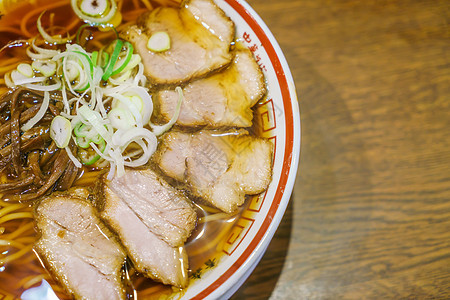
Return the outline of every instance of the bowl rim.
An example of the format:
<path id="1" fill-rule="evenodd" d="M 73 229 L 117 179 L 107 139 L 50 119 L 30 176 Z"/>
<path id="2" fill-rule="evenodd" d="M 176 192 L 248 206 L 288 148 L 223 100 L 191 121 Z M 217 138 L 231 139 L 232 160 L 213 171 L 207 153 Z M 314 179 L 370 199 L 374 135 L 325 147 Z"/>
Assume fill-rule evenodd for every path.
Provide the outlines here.
<path id="1" fill-rule="evenodd" d="M 250 274 L 253 269 L 262 257 L 276 230 L 285 212 L 291 196 L 296 178 L 300 154 L 301 135 L 300 114 L 296 89 L 290 69 L 282 51 L 274 36 L 261 18 L 245 0 L 214 0 L 218 2 L 224 2 L 231 6 L 255 33 L 267 53 L 276 73 L 280 88 L 284 110 L 286 134 L 282 173 L 274 199 L 262 225 L 248 246 L 236 261 L 217 279 L 190 299 L 205 299 L 228 298 L 239 288 Z"/>

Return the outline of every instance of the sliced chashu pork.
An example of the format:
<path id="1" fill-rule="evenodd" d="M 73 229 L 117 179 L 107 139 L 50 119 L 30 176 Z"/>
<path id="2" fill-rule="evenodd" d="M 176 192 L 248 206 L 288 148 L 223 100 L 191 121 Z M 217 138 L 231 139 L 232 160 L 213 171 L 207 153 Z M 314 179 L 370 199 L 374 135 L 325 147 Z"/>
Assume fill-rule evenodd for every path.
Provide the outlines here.
<path id="1" fill-rule="evenodd" d="M 111 181 L 107 181 L 104 195 L 107 199 L 116 196 L 120 198 L 139 218 L 145 225 L 150 230 L 161 239 L 174 247 L 183 245 L 196 225 L 196 214 L 187 198 L 171 186 L 150 169 L 127 169 L 125 175 L 121 177 L 116 177 Z"/>
<path id="2" fill-rule="evenodd" d="M 212 0 L 189 0 L 184 2 L 180 8 L 160 7 L 141 16 L 138 20 L 137 25 L 132 25 L 121 32 L 121 37 L 131 42 L 137 52 L 141 56 L 144 67 L 144 73 L 153 84 L 174 84 L 183 82 L 195 77 L 201 76 L 218 68 L 225 66 L 231 61 L 232 57 L 230 50 L 231 43 L 234 38 L 234 24 Z M 160 30 L 169 34 L 171 45 L 169 50 L 161 52 L 155 52 L 148 49 L 147 44 L 149 37 Z"/>
<path id="3" fill-rule="evenodd" d="M 96 209 L 86 200 L 74 196 L 56 195 L 43 199 L 36 210 L 36 224 L 41 235 L 34 248 L 48 269 L 73 297 L 77 299 L 125 299 L 125 290 L 121 280 L 121 269 L 125 260 L 125 253 L 118 241 L 98 217 Z"/>
<path id="4" fill-rule="evenodd" d="M 194 134 L 172 131 L 164 135 L 162 143 L 155 156 L 155 160 L 166 175 L 184 184 L 194 196 L 200 197 L 225 212 L 233 212 L 244 202 L 246 194 L 258 194 L 265 190 L 270 183 L 272 172 L 272 152 L 273 146 L 268 140 L 251 136 L 244 129 L 225 133 L 213 131 L 202 131 Z"/>
<path id="5" fill-rule="evenodd" d="M 187 285 L 188 258 L 184 247 L 173 247 L 161 239 L 151 231 L 128 205 L 113 193 L 109 192 L 105 202 L 104 210 L 102 212 L 102 217 L 118 235 L 124 246 L 137 271 L 155 280 L 168 284 L 183 288 Z"/>
<path id="6" fill-rule="evenodd" d="M 182 104 L 179 117 L 176 123 L 183 126 L 197 126 L 206 125 L 214 127 L 220 127 L 224 126 L 235 127 L 250 127 L 252 124 L 253 113 L 251 109 L 266 92 L 264 77 L 261 70 L 249 50 L 237 50 L 235 56 L 231 65 L 227 69 L 208 77 L 196 80 L 190 83 L 183 88 L 183 94 L 184 98 Z M 178 100 L 178 93 L 173 89 L 168 89 L 157 92 L 154 96 L 153 99 L 159 111 L 158 115 L 164 123 L 168 122 L 174 115 Z"/>

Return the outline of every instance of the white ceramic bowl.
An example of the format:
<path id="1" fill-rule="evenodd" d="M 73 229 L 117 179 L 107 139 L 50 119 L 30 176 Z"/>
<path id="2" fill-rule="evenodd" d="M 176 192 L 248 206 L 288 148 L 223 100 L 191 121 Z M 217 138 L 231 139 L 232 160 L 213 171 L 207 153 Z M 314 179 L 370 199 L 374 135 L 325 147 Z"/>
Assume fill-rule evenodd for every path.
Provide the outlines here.
<path id="1" fill-rule="evenodd" d="M 227 299 L 239 288 L 251 273 L 263 255 L 275 232 L 283 216 L 291 195 L 297 171 L 300 148 L 300 117 L 294 83 L 287 63 L 280 48 L 272 34 L 262 20 L 246 2 L 241 0 L 214 0 L 235 23 L 237 37 L 242 43 L 250 48 L 263 71 L 267 80 L 269 94 L 265 103 L 257 108 L 257 116 L 263 129 L 263 136 L 272 139 L 275 145 L 273 179 L 267 191 L 258 198 L 254 198 L 244 213 L 245 218 L 241 218 L 227 238 L 227 242 L 222 251 L 225 253 L 216 267 L 203 273 L 201 279 L 194 281 L 184 293 L 181 299 Z"/>
<path id="2" fill-rule="evenodd" d="M 214 0 L 236 24 L 236 33 L 239 40 L 251 50 L 263 70 L 267 81 L 269 94 L 263 104 L 258 104 L 256 117 L 262 129 L 262 135 L 272 140 L 275 145 L 273 179 L 267 191 L 259 197 L 251 198 L 247 207 L 226 238 L 225 244 L 221 250 L 223 253 L 216 267 L 206 270 L 202 274 L 201 279 L 193 280 L 189 287 L 180 294 L 173 294 L 171 298 L 182 299 L 228 299 L 242 285 L 261 259 L 277 228 L 283 216 L 291 195 L 296 175 L 299 158 L 300 146 L 300 118 L 294 83 L 287 64 L 281 50 L 272 34 L 262 20 L 244 0 Z"/>

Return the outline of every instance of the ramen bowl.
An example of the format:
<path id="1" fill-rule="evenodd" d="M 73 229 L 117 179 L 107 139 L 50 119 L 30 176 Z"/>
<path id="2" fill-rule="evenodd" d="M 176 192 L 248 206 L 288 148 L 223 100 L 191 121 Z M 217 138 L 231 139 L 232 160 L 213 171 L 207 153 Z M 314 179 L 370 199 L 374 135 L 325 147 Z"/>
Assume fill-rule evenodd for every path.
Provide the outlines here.
<path id="1" fill-rule="evenodd" d="M 300 117 L 294 83 L 288 66 L 282 51 L 268 28 L 254 10 L 245 1 L 237 0 L 216 0 L 216 4 L 236 23 L 236 39 L 250 49 L 264 73 L 268 89 L 268 96 L 258 103 L 255 109 L 255 121 L 258 134 L 271 140 L 274 144 L 273 171 L 272 181 L 268 189 L 261 195 L 248 199 L 241 216 L 234 224 L 231 230 L 227 233 L 219 247 L 222 255 L 213 268 L 209 267 L 208 262 L 199 270 L 193 270 L 199 273 L 199 279 L 192 279 L 189 288 L 183 292 L 182 299 L 227 299 L 241 286 L 259 262 L 271 240 L 283 216 L 291 195 L 297 171 L 300 148 Z"/>
<path id="2" fill-rule="evenodd" d="M 236 25 L 236 42 L 250 50 L 265 76 L 268 92 L 253 109 L 254 113 L 253 125 L 250 130 L 253 134 L 270 140 L 273 145 L 273 173 L 271 182 L 267 190 L 262 194 L 248 197 L 238 213 L 225 218 L 199 224 L 190 239 L 186 244 L 186 250 L 189 256 L 190 272 L 189 271 L 190 283 L 186 289 L 176 290 L 135 274 L 142 286 L 136 284 L 137 299 L 159 299 L 162 295 L 174 299 L 227 299 L 233 294 L 252 272 L 263 255 L 275 232 L 283 216 L 291 195 L 297 171 L 300 148 L 300 119 L 294 84 L 286 61 L 274 37 L 261 19 L 244 0 L 215 0 L 216 3 Z M 16 281 L 24 281 L 13 274 L 9 274 L 12 279 L 6 284 L 0 275 L 0 297 L 16 297 L 16 294 L 7 294 Z M 32 241 L 26 252 L 30 261 L 34 261 L 33 270 L 37 271 L 33 278 L 50 278 L 31 251 Z M 51 281 L 51 285 L 61 298 L 67 297 L 55 283 Z M 18 1 L 0 1 L 0 14 L 5 6 Z M 28 211 L 29 229 L 33 235 L 32 213 Z M 31 265 L 24 258 L 23 265 L 25 269 Z M 33 279 L 26 289 L 30 286 L 35 286 L 38 282 Z M 0 268 L 0 272 L 7 273 L 9 268 L 5 270 Z M 9 15 L 5 15 L 2 21 L 6 20 Z"/>

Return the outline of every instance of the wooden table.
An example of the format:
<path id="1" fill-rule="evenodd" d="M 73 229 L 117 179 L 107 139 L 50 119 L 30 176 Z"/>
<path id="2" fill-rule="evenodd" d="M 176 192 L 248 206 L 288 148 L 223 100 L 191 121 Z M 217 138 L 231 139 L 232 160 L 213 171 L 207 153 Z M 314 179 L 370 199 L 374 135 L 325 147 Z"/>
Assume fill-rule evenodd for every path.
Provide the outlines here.
<path id="1" fill-rule="evenodd" d="M 450 299 L 450 1 L 394 1 L 248 0 L 277 38 L 291 68 L 298 92 L 302 125 L 301 160 L 292 199 L 278 230 L 261 263 L 232 299 Z"/>

